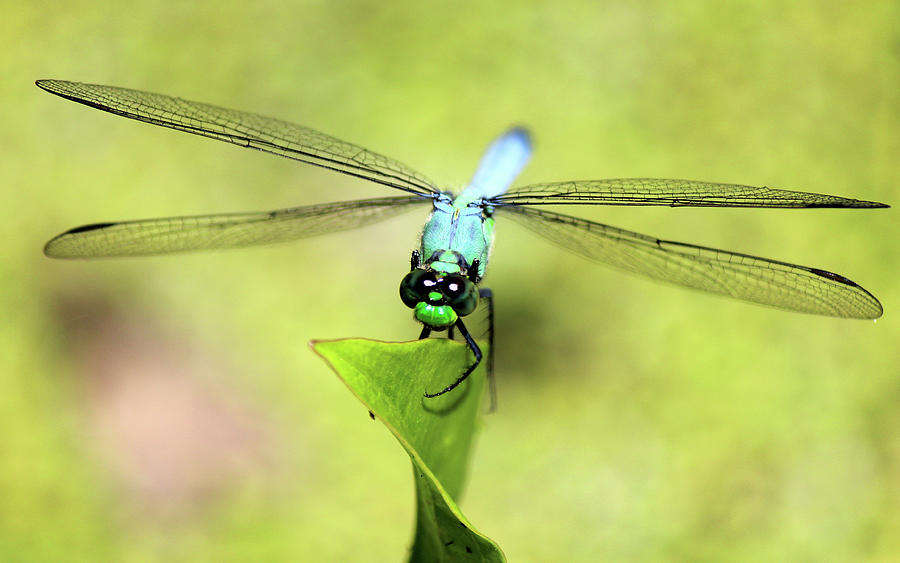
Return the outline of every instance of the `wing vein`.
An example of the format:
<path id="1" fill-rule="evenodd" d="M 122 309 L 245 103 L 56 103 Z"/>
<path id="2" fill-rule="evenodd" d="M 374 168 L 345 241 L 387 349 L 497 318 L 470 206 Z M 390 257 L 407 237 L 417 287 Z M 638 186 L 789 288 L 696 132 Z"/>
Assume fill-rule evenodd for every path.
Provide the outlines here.
<path id="1" fill-rule="evenodd" d="M 431 202 L 430 198 L 423 196 L 397 196 L 314 205 L 263 212 L 217 214 L 102 223 L 77 227 L 55 237 L 46 244 L 44 251 L 46 255 L 56 258 L 92 258 L 155 255 L 204 250 L 232 248 L 291 241 L 303 238 L 360 227 L 381 221 L 401 213 L 413 205 Z"/>
<path id="2" fill-rule="evenodd" d="M 307 127 L 269 117 L 164 95 L 122 88 L 55 80 L 38 80 L 37 85 L 50 93 L 106 112 L 151 124 L 215 139 L 277 155 L 372 181 L 414 194 L 433 194 L 439 191 L 429 179 L 406 165 L 382 155 L 334 138 Z"/>
<path id="3" fill-rule="evenodd" d="M 512 189 L 490 200 L 496 206 L 513 205 L 542 205 L 569 204 L 627 206 L 661 206 L 787 208 L 871 208 L 888 207 L 885 204 L 830 195 L 752 186 L 678 179 L 640 178 L 623 178 L 534 184 Z"/>
<path id="4" fill-rule="evenodd" d="M 510 218 L 547 239 L 581 256 L 629 272 L 690 288 L 788 310 L 839 317 L 872 319 L 881 316 L 882 308 L 878 300 L 862 287 L 845 277 L 822 270 L 740 253 L 660 239 L 579 218 L 528 207 L 498 207 L 497 212 L 506 212 Z"/>

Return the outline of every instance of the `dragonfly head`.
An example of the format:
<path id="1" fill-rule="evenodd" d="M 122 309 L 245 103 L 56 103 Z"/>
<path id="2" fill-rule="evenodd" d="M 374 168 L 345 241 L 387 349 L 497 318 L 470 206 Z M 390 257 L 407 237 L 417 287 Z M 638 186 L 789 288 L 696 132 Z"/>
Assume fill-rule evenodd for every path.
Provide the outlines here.
<path id="1" fill-rule="evenodd" d="M 444 330 L 455 324 L 458 318 L 472 313 L 478 305 L 478 290 L 473 282 L 465 276 L 455 273 L 448 274 L 425 268 L 416 268 L 406 275 L 401 282 L 399 290 L 401 299 L 406 306 L 414 310 L 414 316 L 418 321 L 435 330 Z"/>

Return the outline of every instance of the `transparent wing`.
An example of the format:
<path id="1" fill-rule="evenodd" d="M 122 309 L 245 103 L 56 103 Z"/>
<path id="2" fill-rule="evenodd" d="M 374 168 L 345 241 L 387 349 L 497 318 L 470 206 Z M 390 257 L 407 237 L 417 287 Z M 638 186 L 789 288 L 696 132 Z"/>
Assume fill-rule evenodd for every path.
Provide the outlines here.
<path id="1" fill-rule="evenodd" d="M 882 316 L 882 307 L 878 300 L 866 290 L 847 278 L 827 271 L 726 251 L 659 239 L 574 217 L 526 207 L 504 207 L 498 209 L 527 228 L 575 253 L 604 264 L 666 282 L 787 310 L 838 317 L 872 319 Z"/>
<path id="2" fill-rule="evenodd" d="M 429 198 L 413 196 L 400 196 L 323 204 L 264 212 L 206 215 L 91 224 L 72 229 L 55 237 L 45 245 L 44 251 L 47 256 L 55 258 L 92 258 L 155 255 L 200 250 L 221 249 L 289 241 L 359 227 L 380 221 L 396 215 L 413 205 L 431 202 Z"/>
<path id="3" fill-rule="evenodd" d="M 273 118 L 158 94 L 123 88 L 55 80 L 37 80 L 37 86 L 61 97 L 114 114 L 263 151 L 369 180 L 411 193 L 432 194 L 439 191 L 429 179 L 400 162 L 302 126 Z"/>
<path id="4" fill-rule="evenodd" d="M 536 184 L 515 188 L 490 200 L 497 205 L 535 205 L 562 204 L 664 206 L 781 208 L 881 208 L 889 206 L 881 203 L 852 199 L 829 195 L 769 188 L 678 179 L 626 178 Z"/>

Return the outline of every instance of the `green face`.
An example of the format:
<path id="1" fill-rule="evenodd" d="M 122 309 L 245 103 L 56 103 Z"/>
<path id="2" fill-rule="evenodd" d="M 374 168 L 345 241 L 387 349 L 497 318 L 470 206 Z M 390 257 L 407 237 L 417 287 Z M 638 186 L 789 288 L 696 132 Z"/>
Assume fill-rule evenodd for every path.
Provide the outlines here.
<path id="1" fill-rule="evenodd" d="M 446 274 L 417 268 L 405 276 L 400 285 L 400 296 L 405 305 L 414 310 L 415 318 L 432 329 L 444 329 L 453 325 L 460 317 L 468 315 L 476 309 L 478 301 L 478 292 L 474 282 L 459 274 Z"/>
<path id="2" fill-rule="evenodd" d="M 459 317 L 456 313 L 449 305 L 434 305 L 424 302 L 419 302 L 414 308 L 414 315 L 417 320 L 430 327 L 435 328 L 446 328 L 454 324 Z"/>

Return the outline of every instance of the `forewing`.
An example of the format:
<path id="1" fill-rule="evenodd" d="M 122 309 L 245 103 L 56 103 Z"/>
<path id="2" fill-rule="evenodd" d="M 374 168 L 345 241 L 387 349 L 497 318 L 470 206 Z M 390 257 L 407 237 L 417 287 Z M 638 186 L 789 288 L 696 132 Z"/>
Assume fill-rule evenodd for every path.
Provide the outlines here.
<path id="1" fill-rule="evenodd" d="M 324 204 L 262 212 L 192 216 L 91 224 L 75 228 L 59 235 L 48 242 L 44 249 L 46 255 L 55 258 L 89 258 L 157 255 L 202 250 L 231 248 L 289 241 L 368 225 L 388 218 L 408 209 L 411 205 L 431 202 L 428 198 L 413 196 L 400 196 Z"/>
<path id="2" fill-rule="evenodd" d="M 527 228 L 571 251 L 598 262 L 655 279 L 705 291 L 787 310 L 838 317 L 872 319 L 882 316 L 882 306 L 875 297 L 854 282 L 840 275 L 822 270 L 732 252 L 659 239 L 574 217 L 526 207 L 503 207 L 498 209 Z"/>
<path id="3" fill-rule="evenodd" d="M 57 80 L 40 80 L 35 83 L 42 89 L 64 98 L 120 116 L 228 142 L 236 145 L 255 149 L 366 179 L 411 193 L 430 194 L 439 191 L 429 179 L 400 162 L 297 124 L 255 114 L 138 90 Z"/>
<path id="4" fill-rule="evenodd" d="M 771 188 L 678 179 L 626 178 L 533 184 L 512 189 L 490 200 L 497 205 L 538 205 L 561 204 L 660 206 L 783 208 L 871 208 L 888 207 L 883 203 L 845 198 L 836 196 Z"/>

